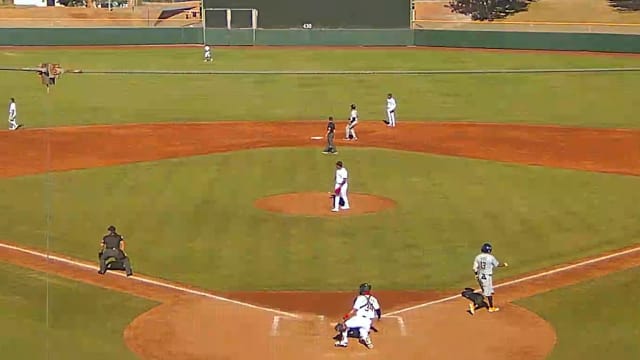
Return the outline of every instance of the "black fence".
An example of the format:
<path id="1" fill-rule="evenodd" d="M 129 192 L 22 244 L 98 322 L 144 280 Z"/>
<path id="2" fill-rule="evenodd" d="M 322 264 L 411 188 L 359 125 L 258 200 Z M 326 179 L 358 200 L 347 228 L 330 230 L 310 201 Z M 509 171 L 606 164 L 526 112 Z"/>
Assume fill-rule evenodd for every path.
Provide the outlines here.
<path id="1" fill-rule="evenodd" d="M 258 10 L 258 27 L 266 29 L 279 29 L 302 28 L 309 24 L 314 28 L 374 29 L 389 29 L 410 28 L 411 16 L 411 0 L 203 0 L 205 9 L 217 8 L 248 9 L 252 8 Z M 205 27 L 220 27 L 221 23 L 226 24 L 226 16 L 223 12 L 209 11 L 206 15 Z M 232 12 L 232 28 L 235 16 L 240 16 L 244 19 L 237 20 L 244 26 L 248 19 L 243 18 L 250 15 L 241 15 Z"/>

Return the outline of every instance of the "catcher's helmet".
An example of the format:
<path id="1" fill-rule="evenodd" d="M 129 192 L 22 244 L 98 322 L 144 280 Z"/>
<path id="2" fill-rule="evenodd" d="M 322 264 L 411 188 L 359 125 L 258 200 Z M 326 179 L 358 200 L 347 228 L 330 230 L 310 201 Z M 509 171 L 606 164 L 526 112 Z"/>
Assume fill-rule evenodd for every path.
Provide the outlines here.
<path id="1" fill-rule="evenodd" d="M 482 245 L 481 250 L 482 253 L 491 253 L 492 251 L 492 245 L 488 243 L 486 243 Z"/>
<path id="2" fill-rule="evenodd" d="M 367 292 L 371 291 L 372 286 L 368 283 L 361 283 L 359 287 L 359 291 L 360 295 L 361 295 Z"/>

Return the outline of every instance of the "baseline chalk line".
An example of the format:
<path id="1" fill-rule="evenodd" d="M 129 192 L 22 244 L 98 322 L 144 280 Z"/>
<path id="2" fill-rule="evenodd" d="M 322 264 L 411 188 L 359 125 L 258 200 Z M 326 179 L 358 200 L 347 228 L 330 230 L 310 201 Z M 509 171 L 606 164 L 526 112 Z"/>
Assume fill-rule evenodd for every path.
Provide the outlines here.
<path id="1" fill-rule="evenodd" d="M 505 282 L 494 286 L 494 288 L 498 288 L 512 285 L 543 277 L 573 269 L 575 268 L 600 262 L 613 258 L 629 254 L 635 252 L 640 251 L 640 246 L 638 246 L 633 248 L 622 251 L 580 262 L 575 264 L 569 265 L 552 270 L 546 271 Z M 459 295 L 455 295 L 435 300 L 390 312 L 382 317 L 390 317 L 399 314 L 437 304 L 450 301 L 462 297 Z"/>
<path id="2" fill-rule="evenodd" d="M 382 317 L 393 318 L 394 318 L 397 320 L 400 330 L 401 337 L 402 336 L 406 336 L 406 328 L 405 323 L 403 317 L 395 315 L 387 315 Z"/>
<path id="3" fill-rule="evenodd" d="M 271 336 L 277 336 L 279 324 L 281 317 L 276 315 L 273 318 L 271 329 Z"/>
<path id="4" fill-rule="evenodd" d="M 278 314 L 286 317 L 299 318 L 299 316 L 295 314 L 287 312 L 251 304 L 222 297 L 211 294 L 203 291 L 195 290 L 175 285 L 159 280 L 146 277 L 141 277 L 137 275 L 128 278 L 128 280 L 149 284 L 199 296 L 250 308 Z M 59 262 L 86 269 L 97 271 L 100 267 L 93 265 L 89 265 L 85 263 L 61 257 L 19 247 L 0 242 L 0 247 L 28 254 L 42 258 Z M 123 273 L 106 272 L 107 275 L 126 277 Z"/>

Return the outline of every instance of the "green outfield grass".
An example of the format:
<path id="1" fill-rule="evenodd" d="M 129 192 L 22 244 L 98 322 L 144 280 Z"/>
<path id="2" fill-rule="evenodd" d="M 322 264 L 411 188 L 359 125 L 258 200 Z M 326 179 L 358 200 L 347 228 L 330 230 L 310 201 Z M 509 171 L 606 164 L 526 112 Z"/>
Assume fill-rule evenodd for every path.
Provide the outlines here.
<path id="1" fill-rule="evenodd" d="M 123 332 L 127 325 L 138 315 L 153 306 L 154 302 L 106 290 L 0 262 L 0 347 L 4 359 L 58 359 L 62 360 L 75 359 L 138 359 L 135 355 L 128 350 L 123 340 Z"/>
<path id="2" fill-rule="evenodd" d="M 566 288 L 558 289 L 535 297 L 519 301 L 519 303 L 541 315 L 555 327 L 558 337 L 558 341 L 548 360 L 582 359 L 586 360 L 609 359 L 640 359 L 640 347 L 638 347 L 640 314 L 637 309 L 640 298 L 640 289 L 638 285 L 640 278 L 640 268 L 635 268 Z"/>
<path id="3" fill-rule="evenodd" d="M 266 75 L 177 75 L 165 76 L 143 75 L 64 75 L 51 94 L 47 94 L 34 73 L 2 73 L 0 92 L 7 99 L 12 96 L 18 100 L 19 120 L 31 127 L 88 124 L 176 121 L 250 120 L 285 120 L 318 119 L 333 115 L 339 119 L 347 117 L 349 103 L 358 103 L 362 119 L 383 119 L 386 93 L 393 92 L 399 102 L 398 121 L 416 120 L 504 122 L 609 127 L 638 127 L 634 98 L 640 88 L 640 73 L 477 75 L 336 75 L 332 76 Z M 235 48 L 215 49 L 216 61 L 212 64 L 201 63 L 201 49 L 165 49 L 133 50 L 0 50 L 0 65 L 21 67 L 34 66 L 42 62 L 58 62 L 68 69 L 169 69 L 192 70 L 207 69 L 230 70 L 383 70 L 573 68 L 640 67 L 640 58 L 539 53 L 500 53 L 414 49 L 253 49 Z"/>
<path id="4" fill-rule="evenodd" d="M 469 285 L 471 263 L 483 241 L 493 242 L 499 260 L 508 260 L 512 266 L 497 275 L 510 276 L 632 244 L 639 236 L 640 178 L 533 167 L 404 152 L 368 149 L 347 149 L 340 156 L 350 171 L 351 191 L 379 194 L 397 200 L 397 208 L 381 213 L 340 219 L 310 218 L 267 213 L 253 207 L 254 200 L 270 194 L 304 191 L 330 191 L 336 157 L 327 157 L 315 149 L 265 149 L 61 173 L 0 180 L 0 186 L 12 190 L 0 199 L 1 238 L 41 248 L 47 210 L 51 212 L 51 250 L 94 262 L 99 240 L 108 224 L 115 223 L 129 239 L 128 248 L 136 271 L 214 289 L 348 289 L 364 279 L 374 282 L 377 288 L 399 289 L 416 288 L 448 288 Z"/>

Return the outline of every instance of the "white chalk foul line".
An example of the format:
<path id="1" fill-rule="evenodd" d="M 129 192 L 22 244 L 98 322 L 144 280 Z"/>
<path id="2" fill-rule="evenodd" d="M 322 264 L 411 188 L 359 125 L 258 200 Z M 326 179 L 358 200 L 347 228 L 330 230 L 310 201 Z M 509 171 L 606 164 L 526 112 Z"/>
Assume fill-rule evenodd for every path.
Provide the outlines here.
<path id="1" fill-rule="evenodd" d="M 299 317 L 289 317 L 289 318 L 276 315 L 273 317 L 271 331 L 271 336 L 278 336 L 279 324 L 280 326 L 281 320 L 285 320 L 304 321 L 304 319 L 298 316 Z M 325 316 L 321 315 L 316 315 L 316 318 L 320 320 L 320 325 L 324 325 L 326 319 Z"/>
<path id="2" fill-rule="evenodd" d="M 401 336 L 406 336 L 406 329 L 403 317 L 395 315 L 387 315 L 383 317 L 391 318 L 395 318 L 397 320 L 400 330 Z"/>
<path id="3" fill-rule="evenodd" d="M 640 246 L 607 255 L 587 260 L 574 264 L 528 276 L 527 276 L 502 283 L 494 286 L 494 288 L 498 288 L 508 286 L 527 281 L 562 272 L 575 268 L 607 260 L 613 258 L 629 254 L 640 250 Z M 394 311 L 393 311 L 383 316 L 388 317 L 395 315 L 422 308 L 460 298 L 460 295 L 454 295 L 425 303 Z"/>
<path id="4" fill-rule="evenodd" d="M 279 324 L 281 317 L 276 315 L 273 318 L 271 330 L 271 336 L 277 336 Z"/>
<path id="5" fill-rule="evenodd" d="M 288 317 L 299 318 L 299 316 L 295 314 L 274 309 L 259 306 L 230 299 L 204 292 L 170 284 L 165 282 L 144 277 L 135 276 L 128 279 L 132 281 L 136 281 L 157 286 L 171 289 L 182 292 L 200 296 L 245 307 L 256 309 L 277 314 Z M 30 250 L 0 242 L 0 247 L 9 249 L 25 253 L 43 258 L 52 260 L 78 267 L 97 271 L 99 267 L 68 259 L 31 250 Z M 125 277 L 126 275 L 119 273 L 107 272 L 107 274 Z"/>

